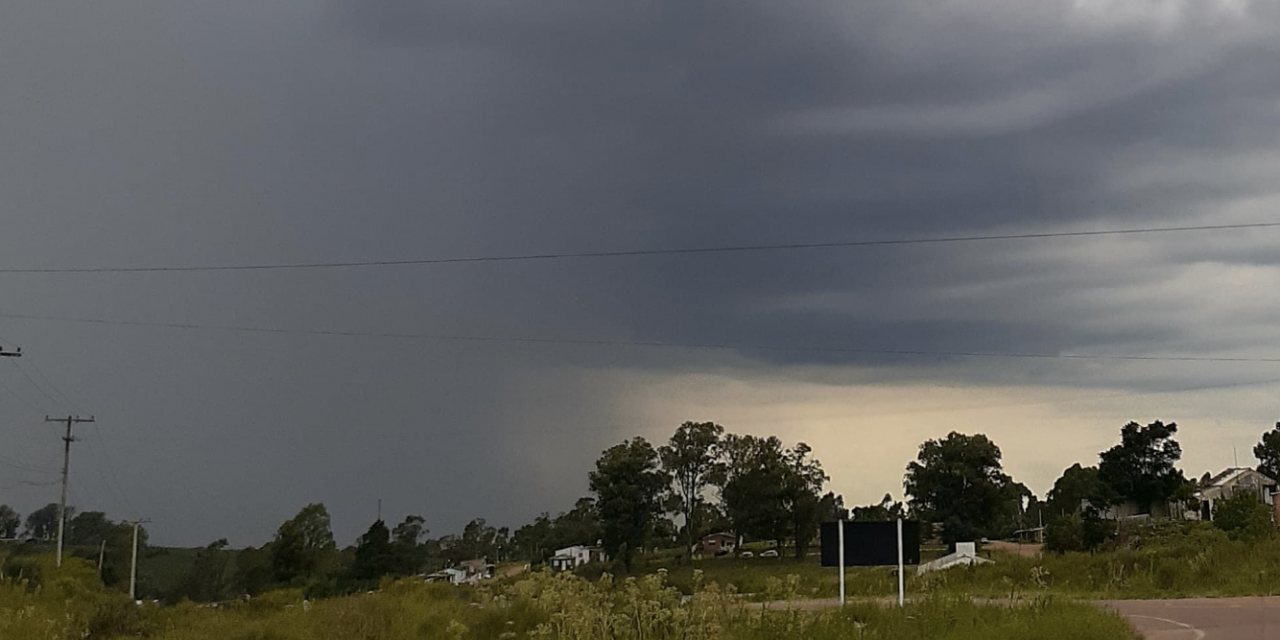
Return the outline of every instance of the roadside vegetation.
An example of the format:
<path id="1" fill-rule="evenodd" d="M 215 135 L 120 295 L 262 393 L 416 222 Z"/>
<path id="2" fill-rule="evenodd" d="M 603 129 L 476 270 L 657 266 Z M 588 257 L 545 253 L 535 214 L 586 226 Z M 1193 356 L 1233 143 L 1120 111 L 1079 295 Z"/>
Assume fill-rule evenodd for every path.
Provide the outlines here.
<path id="1" fill-rule="evenodd" d="M 189 603 L 172 607 L 136 606 L 121 595 L 101 588 L 93 566 L 76 559 L 55 570 L 46 556 L 7 566 L 0 590 L 0 638 L 43 640 L 122 640 L 127 637 L 160 640 L 469 640 L 545 638 L 561 640 L 676 640 L 768 640 L 798 637 L 819 640 L 854 637 L 890 640 L 1010 640 L 1028 638 L 1091 640 L 1138 638 L 1131 628 L 1115 614 L 1087 605 L 1045 598 L 1014 606 L 976 605 L 967 599 L 938 596 L 900 610 L 867 604 L 829 611 L 761 610 L 738 597 L 734 590 L 698 580 L 689 599 L 658 576 L 617 581 L 607 576 L 594 582 L 568 574 L 540 572 L 489 588 L 459 589 L 412 580 L 386 581 L 373 593 L 304 602 L 301 589 L 274 590 L 252 600 L 205 608 Z M 793 581 L 781 581 L 776 588 L 779 597 L 794 597 Z"/>
<path id="2" fill-rule="evenodd" d="M 1247 500 L 1224 501 L 1221 516 L 1214 524 L 1199 522 L 1154 524 L 1126 527 L 1092 552 L 1045 552 L 1040 556 L 1026 557 L 1000 552 L 980 554 L 996 562 L 917 576 L 913 567 L 907 567 L 906 588 L 909 598 L 925 598 L 935 595 L 1000 599 L 1030 599 L 1048 594 L 1079 599 L 1122 599 L 1280 595 L 1280 538 L 1272 534 L 1264 513 Z M 838 591 L 838 571 L 821 566 L 815 556 L 801 562 L 784 558 L 710 559 L 690 564 L 670 562 L 668 567 L 649 566 L 649 571 L 663 571 L 670 583 L 686 592 L 692 591 L 695 575 L 733 587 L 750 600 L 774 600 L 779 578 L 792 579 L 796 597 L 818 599 L 834 598 Z M 893 568 L 847 568 L 846 591 L 851 598 L 884 598 L 897 595 L 896 574 Z M 1226 515 L 1234 509 L 1246 510 L 1245 515 Z"/>

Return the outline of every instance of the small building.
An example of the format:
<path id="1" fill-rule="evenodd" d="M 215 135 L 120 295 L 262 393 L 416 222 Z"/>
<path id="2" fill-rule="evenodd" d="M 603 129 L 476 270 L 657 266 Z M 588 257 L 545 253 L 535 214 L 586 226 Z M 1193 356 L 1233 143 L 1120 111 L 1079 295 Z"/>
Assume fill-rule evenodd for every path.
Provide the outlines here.
<path id="1" fill-rule="evenodd" d="M 736 548 L 737 539 L 734 534 L 727 532 L 720 532 L 707 535 L 702 538 L 700 545 L 700 553 L 705 556 L 716 556 L 728 553 L 733 553 Z"/>
<path id="2" fill-rule="evenodd" d="M 487 558 L 479 558 L 460 562 L 458 567 L 465 572 L 468 580 L 473 582 L 479 580 L 492 578 L 495 571 L 495 566 L 487 562 Z"/>
<path id="3" fill-rule="evenodd" d="M 465 570 L 457 568 L 447 568 L 442 570 L 428 575 L 424 577 L 426 582 L 435 582 L 446 583 L 458 586 L 466 583 L 467 579 L 467 574 Z"/>
<path id="4" fill-rule="evenodd" d="M 1200 518 L 1206 520 L 1212 520 L 1214 502 L 1227 499 L 1241 492 L 1250 492 L 1257 496 L 1260 503 L 1275 507 L 1275 497 L 1278 487 L 1277 481 L 1253 469 L 1247 468 L 1229 468 L 1203 483 L 1194 496 L 1200 500 Z"/>
<path id="5" fill-rule="evenodd" d="M 574 545 L 569 547 L 558 549 L 550 560 L 550 566 L 555 571 L 561 571 L 572 570 L 589 563 L 605 560 L 604 552 L 597 546 L 579 545 Z"/>

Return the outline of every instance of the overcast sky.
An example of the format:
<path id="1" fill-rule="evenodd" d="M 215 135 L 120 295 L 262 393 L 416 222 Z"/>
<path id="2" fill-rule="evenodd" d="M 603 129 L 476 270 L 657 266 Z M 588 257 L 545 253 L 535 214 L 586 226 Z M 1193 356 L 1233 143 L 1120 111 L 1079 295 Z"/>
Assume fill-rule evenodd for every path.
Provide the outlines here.
<path id="1" fill-rule="evenodd" d="M 855 0 L 605 3 L 583 0 L 314 0 L 72 3 L 8 0 L 0 11 L 0 269 L 383 260 L 1280 222 L 1280 5 L 1270 0 Z M 902 471 L 922 441 L 954 430 L 988 433 L 1004 450 L 1007 471 L 1042 495 L 1064 468 L 1114 444 L 1124 422 L 1178 421 L 1188 475 L 1253 462 L 1248 449 L 1280 416 L 1280 364 L 1264 363 L 991 358 L 739 349 L 720 350 L 271 334 L 85 323 L 67 319 L 390 333 L 921 351 L 1280 358 L 1280 229 L 743 253 L 283 271 L 0 275 L 1 344 L 26 354 L 0 363 L 0 498 L 24 513 L 56 499 L 60 441 L 44 415 L 96 414 L 72 449 L 72 504 L 122 518 L 149 517 L 155 543 L 259 545 L 307 501 L 327 503 L 340 544 L 351 544 L 383 504 L 387 519 L 422 513 L 435 536 L 456 531 L 473 516 L 510 526 L 572 507 L 600 450 L 634 434 L 662 440 L 683 420 L 717 420 L 729 429 L 809 442 L 850 504 L 901 494 Z"/>

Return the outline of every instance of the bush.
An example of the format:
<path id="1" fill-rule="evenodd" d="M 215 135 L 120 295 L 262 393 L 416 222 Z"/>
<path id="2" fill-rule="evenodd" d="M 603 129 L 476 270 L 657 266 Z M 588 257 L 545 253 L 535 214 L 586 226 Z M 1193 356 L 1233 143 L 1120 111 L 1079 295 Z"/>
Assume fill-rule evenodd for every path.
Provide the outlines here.
<path id="1" fill-rule="evenodd" d="M 1046 528 L 1045 546 L 1047 550 L 1059 553 L 1069 552 L 1092 551 L 1098 548 L 1111 537 L 1111 527 L 1092 510 L 1086 510 L 1083 514 L 1079 513 L 1052 519 Z"/>
<path id="2" fill-rule="evenodd" d="M 1261 502 L 1256 494 L 1248 491 L 1240 491 L 1228 498 L 1215 503 L 1213 513 L 1214 526 L 1236 537 L 1261 538 L 1269 537 L 1275 533 L 1275 526 L 1272 521 L 1271 508 Z"/>

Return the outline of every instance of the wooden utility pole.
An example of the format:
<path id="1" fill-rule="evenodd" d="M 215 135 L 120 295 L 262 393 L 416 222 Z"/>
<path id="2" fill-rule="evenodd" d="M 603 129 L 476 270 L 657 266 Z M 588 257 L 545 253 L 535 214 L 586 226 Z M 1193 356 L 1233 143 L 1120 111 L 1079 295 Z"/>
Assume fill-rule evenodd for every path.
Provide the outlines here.
<path id="1" fill-rule="evenodd" d="M 138 540 L 139 528 L 141 524 L 150 522 L 150 520 L 138 520 L 131 523 L 133 527 L 132 558 L 130 573 L 130 586 L 129 591 L 131 600 L 136 600 L 137 554 L 138 556 Z"/>
<path id="2" fill-rule="evenodd" d="M 62 438 L 64 442 L 64 463 L 62 469 L 61 497 L 59 501 L 56 564 L 59 568 L 62 563 L 64 543 L 65 516 L 68 486 L 69 460 L 70 444 L 77 439 L 71 435 L 73 425 L 79 423 L 92 423 L 96 421 L 92 416 L 88 418 L 82 418 L 78 416 L 69 415 L 65 418 L 53 418 L 46 416 L 45 422 L 65 422 L 66 432 Z"/>

